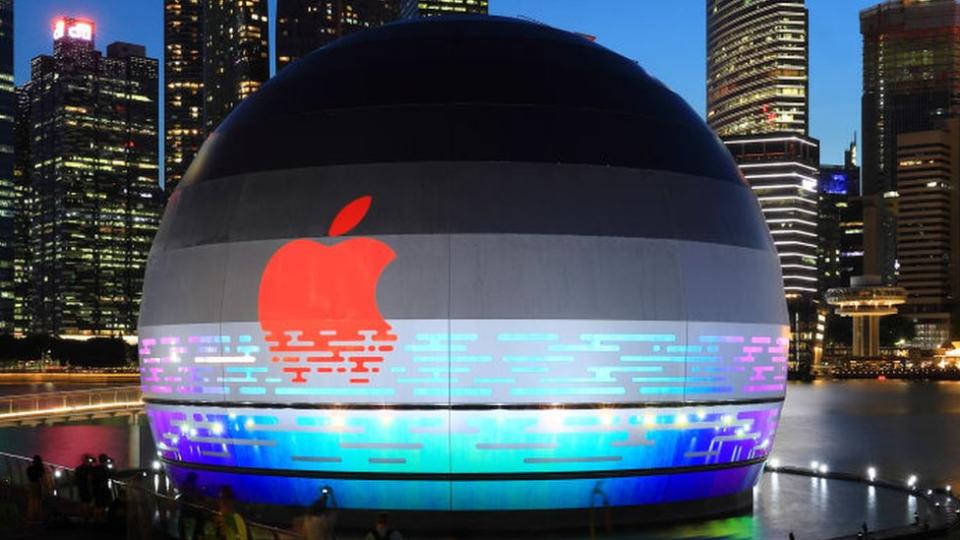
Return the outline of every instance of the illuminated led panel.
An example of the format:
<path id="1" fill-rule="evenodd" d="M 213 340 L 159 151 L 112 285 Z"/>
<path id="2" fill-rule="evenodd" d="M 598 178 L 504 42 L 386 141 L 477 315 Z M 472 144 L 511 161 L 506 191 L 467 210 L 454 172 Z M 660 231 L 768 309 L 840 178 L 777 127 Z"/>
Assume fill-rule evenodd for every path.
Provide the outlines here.
<path id="1" fill-rule="evenodd" d="M 231 485 L 241 501 L 308 506 L 327 485 L 343 509 L 431 511 L 551 510 L 698 501 L 702 509 L 744 504 L 771 448 L 786 385 L 787 319 L 778 257 L 758 205 L 727 153 L 693 111 L 630 62 L 575 35 L 499 18 L 435 19 L 387 26 L 338 41 L 298 61 L 246 101 L 208 141 L 171 197 L 148 263 L 139 329 L 142 388 L 156 444 L 175 480 L 195 471 L 205 486 Z M 590 65 L 591 89 L 569 94 L 541 77 L 580 78 Z M 450 81 L 509 81 L 527 81 L 474 92 Z M 421 78 L 458 72 L 429 84 Z M 352 47 L 380 34 L 370 47 Z M 344 77 L 313 79 L 331 71 Z M 543 57 L 557 60 L 544 71 Z"/>

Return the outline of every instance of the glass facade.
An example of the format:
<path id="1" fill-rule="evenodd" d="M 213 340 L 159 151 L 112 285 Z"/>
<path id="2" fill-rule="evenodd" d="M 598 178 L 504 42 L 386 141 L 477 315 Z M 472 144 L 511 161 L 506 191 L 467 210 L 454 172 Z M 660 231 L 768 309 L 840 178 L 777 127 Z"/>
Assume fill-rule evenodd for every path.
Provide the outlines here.
<path id="1" fill-rule="evenodd" d="M 957 246 L 960 241 L 960 203 L 957 182 L 960 175 L 960 119 L 951 119 L 940 129 L 902 134 L 897 139 L 897 173 L 898 191 L 897 206 L 898 284 L 907 290 L 907 304 L 900 310 L 923 327 L 913 345 L 926 349 L 938 348 L 949 338 L 957 294 L 960 289 L 960 256 Z"/>
<path id="2" fill-rule="evenodd" d="M 0 334 L 10 334 L 14 332 L 14 308 L 15 238 L 14 234 L 15 224 L 14 146 L 14 124 L 16 103 L 13 68 L 14 29 L 13 8 L 13 0 L 0 0 Z"/>
<path id="3" fill-rule="evenodd" d="M 821 294 L 832 288 L 845 287 L 850 286 L 850 278 L 864 274 L 863 257 L 864 245 L 863 241 L 864 229 L 863 204 L 860 198 L 860 183 L 859 168 L 853 160 L 855 153 L 856 143 L 852 142 L 843 165 L 821 165 L 819 183 L 818 255 L 819 273 L 818 283 Z"/>
<path id="4" fill-rule="evenodd" d="M 165 87 L 164 91 L 165 141 L 165 167 L 164 184 L 169 195 L 182 178 L 203 141 L 203 40 L 202 25 L 203 9 L 201 0 L 164 0 L 164 44 L 165 48 L 164 67 Z"/>
<path id="5" fill-rule="evenodd" d="M 410 18 L 427 16 L 448 15 L 479 14 L 484 15 L 488 14 L 488 0 L 401 0 L 401 16 L 404 18 Z"/>
<path id="6" fill-rule="evenodd" d="M 211 133 L 242 100 L 257 91 L 269 77 L 269 25 L 267 0 L 246 0 L 239 2 L 232 0 L 208 0 L 204 3 L 203 22 L 203 91 L 204 95 L 203 114 L 204 135 Z"/>
<path id="7" fill-rule="evenodd" d="M 892 0 L 860 12 L 860 27 L 863 38 L 863 85 L 862 108 L 863 160 L 863 195 L 891 194 L 897 190 L 897 136 L 902 133 L 934 129 L 939 121 L 954 112 L 960 100 L 960 5 L 952 0 L 935 0 L 920 2 Z M 896 281 L 897 227 L 895 218 L 889 211 L 880 216 L 877 258 L 880 272 L 888 284 Z"/>
<path id="8" fill-rule="evenodd" d="M 784 132 L 807 134 L 808 85 L 807 12 L 803 0 L 707 0 L 707 122 L 720 137 L 736 135 Z"/>
<path id="9" fill-rule="evenodd" d="M 399 18 L 400 0 L 278 0 L 277 5 L 276 70 L 280 70 L 290 63 L 318 48 L 323 46 L 342 36 L 367 28 L 379 26 Z"/>
<path id="10" fill-rule="evenodd" d="M 22 105 L 30 143 L 26 183 L 30 206 L 31 330 L 42 334 L 79 336 L 128 335 L 135 333 L 145 264 L 159 221 L 162 203 L 158 174 L 158 61 L 147 57 L 144 47 L 120 42 L 109 45 L 105 56 L 94 48 L 93 22 L 62 18 L 55 28 L 54 54 L 33 58 L 31 80 L 24 88 L 26 103 Z"/>

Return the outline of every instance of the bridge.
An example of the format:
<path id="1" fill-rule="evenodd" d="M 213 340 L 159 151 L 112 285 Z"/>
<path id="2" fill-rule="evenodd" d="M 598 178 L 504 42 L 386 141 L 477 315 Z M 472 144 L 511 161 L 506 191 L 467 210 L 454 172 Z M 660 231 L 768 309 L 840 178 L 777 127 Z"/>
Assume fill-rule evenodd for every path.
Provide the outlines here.
<path id="1" fill-rule="evenodd" d="M 95 388 L 83 390 L 14 395 L 0 398 L 0 427 L 21 426 L 31 426 L 64 422 L 72 422 L 120 416 L 130 416 L 134 418 L 143 412 L 143 405 L 140 386 L 131 385 Z"/>

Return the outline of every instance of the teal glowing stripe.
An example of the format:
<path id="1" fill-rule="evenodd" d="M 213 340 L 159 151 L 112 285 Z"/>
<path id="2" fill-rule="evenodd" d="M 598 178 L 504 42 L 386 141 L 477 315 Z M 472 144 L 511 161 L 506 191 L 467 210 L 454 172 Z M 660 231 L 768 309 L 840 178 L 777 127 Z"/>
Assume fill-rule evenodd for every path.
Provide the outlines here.
<path id="1" fill-rule="evenodd" d="M 673 345 L 665 347 L 668 353 L 678 353 L 691 352 L 698 353 L 703 351 L 703 347 L 698 345 Z"/>
<path id="2" fill-rule="evenodd" d="M 243 373 L 256 372 L 258 373 L 263 372 L 267 372 L 269 368 L 263 367 L 237 367 L 226 367 L 225 371 L 233 373 Z"/>
<path id="3" fill-rule="evenodd" d="M 676 363 L 681 363 L 686 361 L 684 357 L 680 356 L 633 355 L 622 355 L 619 360 L 626 362 L 653 362 Z"/>
<path id="4" fill-rule="evenodd" d="M 532 356 L 505 355 L 502 359 L 506 362 L 574 362 L 574 356 L 560 355 Z"/>
<path id="5" fill-rule="evenodd" d="M 591 344 L 578 344 L 572 345 L 558 344 L 549 346 L 548 350 L 552 352 L 616 352 L 620 350 L 619 345 L 605 345 L 597 343 Z"/>
<path id="6" fill-rule="evenodd" d="M 689 387 L 685 390 L 687 394 L 695 394 L 718 393 L 728 393 L 733 391 L 732 387 L 728 386 L 716 386 L 712 387 Z"/>
<path id="7" fill-rule="evenodd" d="M 261 395 L 266 393 L 266 388 L 262 387 L 240 387 L 239 390 L 240 394 L 249 395 Z"/>
<path id="8" fill-rule="evenodd" d="M 719 377 L 636 377 L 632 378 L 632 382 L 650 383 L 668 383 L 701 382 L 714 382 L 723 379 Z"/>
<path id="9" fill-rule="evenodd" d="M 219 336 L 219 342 L 222 343 L 230 343 L 231 341 L 231 337 L 229 336 Z"/>
<path id="10" fill-rule="evenodd" d="M 257 379 L 250 377 L 225 377 L 217 379 L 220 381 L 230 383 L 256 382 L 258 382 Z"/>
<path id="11" fill-rule="evenodd" d="M 435 383 L 459 383 L 459 378 L 444 378 L 440 377 L 426 378 L 413 377 L 411 378 L 398 378 L 397 383 L 410 384 Z"/>
<path id="12" fill-rule="evenodd" d="M 447 334 L 445 333 L 418 333 L 415 337 L 416 340 L 421 341 L 476 341 L 479 335 L 472 333 Z"/>
<path id="13" fill-rule="evenodd" d="M 392 396 L 395 391 L 391 388 L 377 388 L 373 387 L 355 388 L 327 388 L 305 387 L 280 387 L 275 390 L 276 395 L 308 395 L 331 396 Z"/>
<path id="14" fill-rule="evenodd" d="M 448 372 L 453 373 L 466 373 L 470 371 L 470 368 L 462 367 L 445 367 L 439 366 L 437 367 L 424 367 L 418 368 L 418 371 L 424 373 L 444 373 Z"/>
<path id="15" fill-rule="evenodd" d="M 720 372 L 735 371 L 735 366 L 691 366 L 691 372 Z"/>
<path id="16" fill-rule="evenodd" d="M 551 333 L 501 333 L 497 335 L 497 341 L 554 341 L 558 339 L 558 335 Z"/>
<path id="17" fill-rule="evenodd" d="M 686 356 L 687 361 L 692 362 L 715 362 L 721 360 L 721 357 L 717 356 Z"/>
<path id="18" fill-rule="evenodd" d="M 448 351 L 457 352 L 462 352 L 467 350 L 465 345 L 454 344 L 434 343 L 432 344 L 415 344 L 405 345 L 404 349 L 409 352 L 444 352 Z"/>
<path id="19" fill-rule="evenodd" d="M 259 346 L 248 345 L 246 346 L 237 346 L 236 349 L 239 352 L 247 354 L 253 353 L 259 351 Z"/>
<path id="20" fill-rule="evenodd" d="M 515 388 L 511 390 L 511 394 L 517 396 L 572 395 L 622 395 L 626 393 L 624 387 L 563 387 L 561 388 Z"/>
<path id="21" fill-rule="evenodd" d="M 455 355 L 451 357 L 451 362 L 464 363 L 477 363 L 488 362 L 492 361 L 492 357 L 488 355 Z"/>
<path id="22" fill-rule="evenodd" d="M 449 362 L 449 356 L 414 356 L 413 361 L 417 363 L 431 363 L 442 362 L 444 363 Z"/>
<path id="23" fill-rule="evenodd" d="M 521 367 L 514 367 L 510 370 L 515 373 L 544 373 L 548 371 L 548 367 L 532 366 L 528 367 L 525 366 Z"/>
<path id="24" fill-rule="evenodd" d="M 515 378 L 477 378 L 473 381 L 479 384 L 490 384 L 509 383 L 513 383 L 516 381 Z"/>
<path id="25" fill-rule="evenodd" d="M 640 387 L 640 394 L 679 394 L 683 393 L 684 389 L 683 387 Z"/>
<path id="26" fill-rule="evenodd" d="M 618 372 L 643 372 L 647 373 L 652 372 L 663 372 L 663 366 L 641 366 L 619 367 L 602 367 L 598 366 L 588 368 L 588 371 L 608 374 Z"/>
<path id="27" fill-rule="evenodd" d="M 242 343 L 247 343 L 252 342 L 252 336 L 250 335 L 241 335 L 238 337 L 238 341 Z"/>
<path id="28" fill-rule="evenodd" d="M 676 335 L 670 334 L 581 334 L 580 339 L 586 341 L 616 341 L 639 342 L 676 342 Z"/>
<path id="29" fill-rule="evenodd" d="M 491 389 L 485 388 L 451 388 L 449 394 L 451 397 L 487 397 L 492 395 Z M 447 396 L 448 392 L 445 388 L 418 388 L 414 390 L 414 396 Z"/>

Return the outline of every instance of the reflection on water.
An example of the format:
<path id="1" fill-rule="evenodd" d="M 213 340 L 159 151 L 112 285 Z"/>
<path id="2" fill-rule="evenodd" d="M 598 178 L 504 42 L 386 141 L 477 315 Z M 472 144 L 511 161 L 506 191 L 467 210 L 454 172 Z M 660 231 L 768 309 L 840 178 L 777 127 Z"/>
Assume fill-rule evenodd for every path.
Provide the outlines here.
<path id="1" fill-rule="evenodd" d="M 954 429 L 960 409 L 960 383 L 946 382 L 849 381 L 790 385 L 773 454 L 784 463 L 802 465 L 814 460 L 827 463 L 831 470 L 858 472 L 875 465 L 881 478 L 899 479 L 917 473 L 923 486 L 960 484 L 960 462 L 953 453 L 960 443 L 960 430 Z M 613 539 L 724 538 L 786 538 L 791 530 L 801 539 L 855 533 L 864 521 L 873 529 L 909 523 L 916 508 L 922 515 L 926 510 L 924 503 L 897 493 L 846 482 L 821 480 L 777 474 L 765 474 L 755 494 L 754 514 L 679 525 L 661 529 L 617 531 L 603 537 Z M 154 455 L 152 439 L 145 425 L 129 426 L 124 418 L 81 424 L 0 429 L 0 451 L 29 455 L 39 452 L 48 459 L 70 465 L 78 462 L 83 452 L 112 454 L 122 468 L 138 461 L 147 465 Z M 21 390 L 31 392 L 84 388 L 77 385 L 27 384 Z M 0 395 L 13 389 L 7 385 L 0 385 Z"/>

